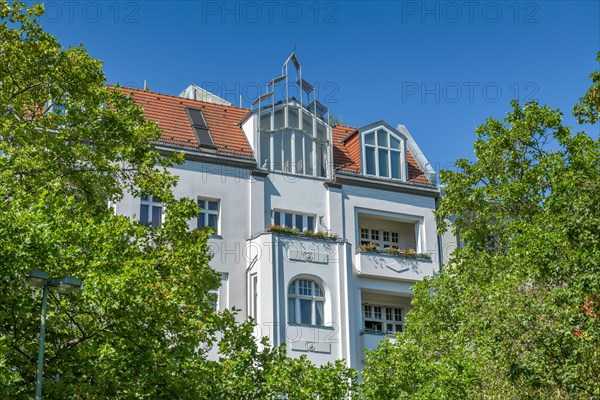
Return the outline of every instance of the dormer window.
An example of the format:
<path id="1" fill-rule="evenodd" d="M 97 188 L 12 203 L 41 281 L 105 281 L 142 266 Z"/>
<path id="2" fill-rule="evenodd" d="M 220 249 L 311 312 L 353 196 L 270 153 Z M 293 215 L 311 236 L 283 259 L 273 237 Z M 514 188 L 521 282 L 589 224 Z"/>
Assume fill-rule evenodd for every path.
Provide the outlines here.
<path id="1" fill-rule="evenodd" d="M 368 131 L 363 134 L 364 151 L 363 149 L 364 173 L 367 175 L 379 176 L 384 178 L 403 179 L 404 175 L 404 140 L 399 136 L 386 130 L 388 129 L 379 128 L 379 129 Z"/>

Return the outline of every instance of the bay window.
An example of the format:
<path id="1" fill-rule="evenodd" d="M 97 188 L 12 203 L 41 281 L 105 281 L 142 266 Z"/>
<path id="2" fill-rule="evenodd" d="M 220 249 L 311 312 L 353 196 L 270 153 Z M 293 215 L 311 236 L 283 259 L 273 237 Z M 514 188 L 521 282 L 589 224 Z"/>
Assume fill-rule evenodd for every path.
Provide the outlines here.
<path id="1" fill-rule="evenodd" d="M 260 114 L 259 147 L 260 164 L 263 168 L 275 171 L 310 176 L 327 177 L 329 145 L 328 134 L 329 127 L 325 121 L 309 112 L 297 106 L 288 105 L 276 108 L 274 113 L 269 109 L 263 109 Z"/>

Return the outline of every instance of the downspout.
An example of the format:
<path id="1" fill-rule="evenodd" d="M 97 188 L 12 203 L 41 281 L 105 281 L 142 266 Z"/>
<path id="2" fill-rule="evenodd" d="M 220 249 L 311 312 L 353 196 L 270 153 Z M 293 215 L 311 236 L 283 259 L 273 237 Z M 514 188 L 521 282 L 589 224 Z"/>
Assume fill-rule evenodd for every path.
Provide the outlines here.
<path id="1" fill-rule="evenodd" d="M 442 235 L 438 233 L 438 228 L 436 223 L 436 231 L 438 246 L 439 269 L 440 274 L 441 273 L 443 268 L 443 252 L 442 239 Z M 439 207 L 439 197 L 438 197 L 436 198 L 435 199 L 435 208 L 436 212 L 438 211 Z"/>

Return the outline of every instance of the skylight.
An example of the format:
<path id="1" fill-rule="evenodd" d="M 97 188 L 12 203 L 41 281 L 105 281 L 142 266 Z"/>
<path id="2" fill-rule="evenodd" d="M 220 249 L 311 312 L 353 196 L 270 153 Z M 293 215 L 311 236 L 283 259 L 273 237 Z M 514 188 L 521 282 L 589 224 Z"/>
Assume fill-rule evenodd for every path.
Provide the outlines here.
<path id="1" fill-rule="evenodd" d="M 201 147 L 216 148 L 209 130 L 205 119 L 202 111 L 198 109 L 186 108 L 188 115 L 192 128 L 193 128 L 199 144 Z"/>

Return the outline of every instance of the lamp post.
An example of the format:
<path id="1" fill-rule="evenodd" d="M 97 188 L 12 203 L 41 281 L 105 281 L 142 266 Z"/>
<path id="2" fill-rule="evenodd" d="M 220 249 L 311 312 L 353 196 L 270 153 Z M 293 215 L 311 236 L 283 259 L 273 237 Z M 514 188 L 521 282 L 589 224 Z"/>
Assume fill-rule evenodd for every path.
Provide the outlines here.
<path id="1" fill-rule="evenodd" d="M 43 367 L 46 321 L 46 314 L 47 296 L 49 288 L 56 289 L 59 293 L 67 294 L 75 292 L 81 289 L 82 285 L 80 280 L 70 277 L 49 278 L 48 273 L 42 271 L 32 270 L 26 278 L 26 284 L 30 286 L 35 286 L 41 288 L 43 292 L 40 335 L 39 346 L 37 375 L 35 400 L 41 400 L 42 389 Z"/>

